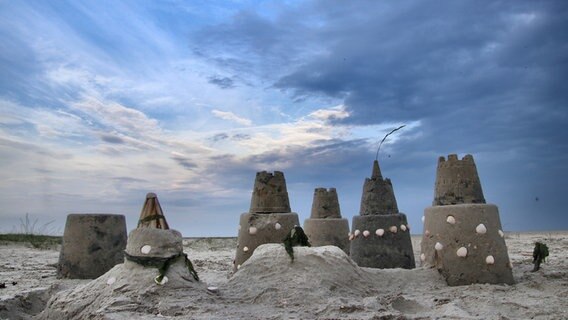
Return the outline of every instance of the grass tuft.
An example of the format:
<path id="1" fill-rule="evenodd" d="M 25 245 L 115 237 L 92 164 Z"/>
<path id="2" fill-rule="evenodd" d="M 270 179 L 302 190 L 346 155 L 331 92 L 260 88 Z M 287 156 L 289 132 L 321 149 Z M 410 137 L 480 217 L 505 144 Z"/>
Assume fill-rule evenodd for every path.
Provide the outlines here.
<path id="1" fill-rule="evenodd" d="M 54 222 L 51 221 L 38 227 L 38 219 L 31 220 L 28 213 L 26 213 L 25 217 L 20 219 L 20 229 L 18 232 L 14 232 L 7 234 L 0 234 L 0 242 L 13 242 L 24 243 L 36 249 L 50 249 L 60 245 L 62 241 L 62 237 L 58 236 L 49 235 L 50 231 L 49 226 Z"/>

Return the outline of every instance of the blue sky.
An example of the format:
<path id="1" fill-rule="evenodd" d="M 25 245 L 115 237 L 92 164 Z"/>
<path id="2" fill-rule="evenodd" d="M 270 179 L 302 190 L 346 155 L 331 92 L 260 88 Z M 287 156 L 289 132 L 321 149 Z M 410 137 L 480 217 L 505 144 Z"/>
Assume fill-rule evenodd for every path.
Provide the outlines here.
<path id="1" fill-rule="evenodd" d="M 38 221 L 38 228 L 51 221 L 49 232 L 62 233 L 67 213 L 107 212 L 125 214 L 130 229 L 134 227 L 147 192 L 157 193 L 170 224 L 187 236 L 236 236 L 239 215 L 248 210 L 256 171 L 284 171 L 292 208 L 303 220 L 309 217 L 314 187 L 337 187 L 343 217 L 350 219 L 358 213 L 363 181 L 369 174 L 379 140 L 390 130 L 405 123 L 406 127 L 390 137 L 378 156 L 384 176 L 391 178 L 400 210 L 407 214 L 414 233 L 420 233 L 423 209 L 432 203 L 437 157 L 454 153 L 475 156 L 486 200 L 499 206 L 505 231 L 568 229 L 564 197 L 568 187 L 568 91 L 565 86 L 568 75 L 568 3 L 564 1 L 388 1 L 0 1 L 0 214 L 4 220 L 0 232 L 16 231 L 26 213 Z"/>

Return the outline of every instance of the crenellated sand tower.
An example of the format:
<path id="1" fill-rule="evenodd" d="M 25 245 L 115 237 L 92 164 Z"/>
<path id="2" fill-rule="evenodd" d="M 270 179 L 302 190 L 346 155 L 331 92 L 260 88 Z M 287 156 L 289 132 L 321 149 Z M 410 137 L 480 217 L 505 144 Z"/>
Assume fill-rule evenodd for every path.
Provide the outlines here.
<path id="1" fill-rule="evenodd" d="M 480 181 L 472 155 L 467 155 L 459 160 L 456 154 L 451 154 L 447 160 L 440 156 L 438 163 L 433 206 L 425 209 L 424 218 L 424 232 L 421 247 L 421 260 L 423 266 L 436 267 L 442 274 L 449 285 L 466 285 L 476 283 L 489 283 L 494 284 L 503 283 L 510 284 L 514 283 L 511 264 L 508 255 L 500 220 L 497 206 L 485 203 Z"/>
<path id="2" fill-rule="evenodd" d="M 390 179 L 383 179 L 377 160 L 374 160 L 371 179 L 366 177 L 361 201 L 360 216 L 353 216 L 352 233 L 349 237 L 351 241 L 350 252 L 351 257 L 360 267 L 383 268 L 403 268 L 410 269 L 415 267 L 412 245 L 406 215 L 399 212 Z"/>
<path id="3" fill-rule="evenodd" d="M 335 188 L 326 189 L 324 188 L 315 188 L 311 212 L 311 217 L 304 222 L 304 230 L 312 246 L 318 246 L 333 245 L 339 247 L 349 255 L 349 243 L 348 239 L 349 227 L 347 219 L 342 219 L 341 216 L 339 203 L 337 193 Z"/>
<path id="4" fill-rule="evenodd" d="M 437 169 L 437 175 L 435 185 L 435 196 L 432 206 L 451 205 L 465 203 L 485 203 L 480 181 L 477 173 L 477 169 L 472 156 L 468 155 L 464 156 L 462 160 L 458 160 L 457 155 L 451 154 L 446 162 L 444 157 L 439 158 Z"/>
<path id="5" fill-rule="evenodd" d="M 299 219 L 296 213 L 291 212 L 284 174 L 278 170 L 273 173 L 264 171 L 257 172 L 252 195 L 250 208 L 249 212 L 241 214 L 239 228 L 237 250 L 234 265 L 234 270 L 238 270 L 241 264 L 245 262 L 259 245 L 270 243 L 281 243 L 288 233 L 294 226 L 299 225 Z"/>

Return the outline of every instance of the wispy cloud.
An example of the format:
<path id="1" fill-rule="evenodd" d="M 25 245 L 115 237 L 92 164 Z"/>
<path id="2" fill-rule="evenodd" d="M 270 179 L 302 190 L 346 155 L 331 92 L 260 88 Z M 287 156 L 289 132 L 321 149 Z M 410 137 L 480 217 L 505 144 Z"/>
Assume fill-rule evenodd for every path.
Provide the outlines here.
<path id="1" fill-rule="evenodd" d="M 231 121 L 244 126 L 248 126 L 252 125 L 252 121 L 249 119 L 245 119 L 247 118 L 240 117 L 231 112 L 222 111 L 220 110 L 214 109 L 211 111 L 214 116 L 224 120 Z"/>

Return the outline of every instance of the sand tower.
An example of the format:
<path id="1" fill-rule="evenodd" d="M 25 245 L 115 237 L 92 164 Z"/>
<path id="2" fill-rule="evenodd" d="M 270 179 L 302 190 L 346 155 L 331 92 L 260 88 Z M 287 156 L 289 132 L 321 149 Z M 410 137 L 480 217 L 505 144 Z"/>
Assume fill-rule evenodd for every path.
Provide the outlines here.
<path id="1" fill-rule="evenodd" d="M 187 257 L 183 252 L 182 241 L 182 236 L 180 232 L 170 229 L 162 210 L 157 197 L 155 193 L 148 193 L 139 218 L 138 227 L 130 232 L 126 248 L 125 255 L 126 260 L 147 267 L 154 267 L 158 269 L 160 273 L 155 277 L 156 284 L 165 284 L 168 280 L 166 273 L 170 265 L 184 263 L 197 282 L 198 278 L 191 263 Z"/>
<path id="2" fill-rule="evenodd" d="M 151 227 L 159 229 L 169 229 L 168 225 L 157 197 L 155 193 L 148 193 L 140 215 L 140 217 L 137 228 L 151 228 Z"/>
<path id="3" fill-rule="evenodd" d="M 499 217 L 498 206 L 485 203 L 481 185 L 473 157 L 468 154 L 460 161 L 456 154 L 451 154 L 447 160 L 441 156 L 438 162 L 433 205 L 425 209 L 424 218 L 424 231 L 421 247 L 421 260 L 423 266 L 436 267 L 442 274 L 449 285 L 466 285 L 474 283 L 489 283 L 494 284 L 503 283 L 510 284 L 514 283 L 511 266 Z"/>
<path id="4" fill-rule="evenodd" d="M 235 270 L 252 255 L 253 251 L 260 245 L 268 243 L 281 243 L 288 233 L 295 225 L 299 225 L 299 219 L 296 213 L 291 212 L 284 174 L 278 171 L 271 173 L 263 171 L 257 173 L 254 185 L 249 212 L 241 214 L 239 226 L 238 241 L 237 250 L 234 265 Z"/>
<path id="5" fill-rule="evenodd" d="M 377 160 L 374 160 L 371 179 L 367 178 L 364 183 L 361 203 L 360 216 L 353 216 L 352 233 L 349 237 L 351 241 L 350 254 L 352 259 L 361 267 L 382 268 L 403 268 L 410 269 L 415 267 L 412 245 L 406 215 L 399 212 L 390 178 L 383 179 Z"/>
<path id="6" fill-rule="evenodd" d="M 348 239 L 349 227 L 347 219 L 342 219 L 341 216 L 339 203 L 337 193 L 335 188 L 326 189 L 324 188 L 315 188 L 310 218 L 305 220 L 304 225 L 304 230 L 312 246 L 318 246 L 333 245 L 339 247 L 349 255 L 349 243 Z"/>
<path id="7" fill-rule="evenodd" d="M 126 246 L 126 242 L 127 238 L 125 217 L 123 215 L 107 214 L 69 214 L 67 217 L 59 259 L 58 268 L 58 277 L 76 279 L 93 279 L 99 277 L 117 264 L 122 263 L 124 258 L 123 251 Z"/>

